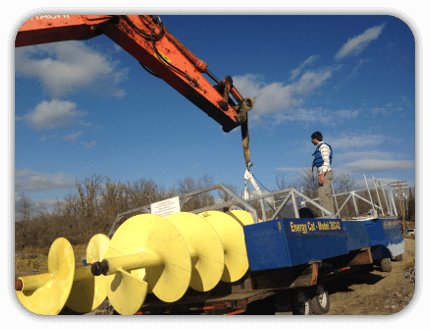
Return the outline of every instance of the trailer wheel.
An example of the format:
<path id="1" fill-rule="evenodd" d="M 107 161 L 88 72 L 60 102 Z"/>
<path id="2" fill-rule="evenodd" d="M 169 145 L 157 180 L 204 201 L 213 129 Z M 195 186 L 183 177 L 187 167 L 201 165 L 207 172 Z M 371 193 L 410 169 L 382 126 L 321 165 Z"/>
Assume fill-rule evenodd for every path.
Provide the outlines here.
<path id="1" fill-rule="evenodd" d="M 385 258 L 383 259 L 382 259 L 381 263 L 380 267 L 381 265 L 381 270 L 384 272 L 391 272 L 392 268 L 391 259 L 389 258 Z"/>
<path id="2" fill-rule="evenodd" d="M 323 284 L 319 283 L 313 288 L 312 296 L 313 295 L 311 300 L 310 301 L 311 308 L 313 313 L 319 315 L 324 314 L 329 312 L 330 306 L 330 301 L 329 294 L 326 288 Z"/>
<path id="3" fill-rule="evenodd" d="M 393 258 L 395 261 L 402 261 L 403 259 L 403 254 L 401 254 Z"/>
<path id="4" fill-rule="evenodd" d="M 312 315 L 312 310 L 310 302 L 310 298 L 308 293 L 306 289 L 302 288 L 297 288 L 294 293 L 293 310 L 293 314 L 296 315 Z"/>

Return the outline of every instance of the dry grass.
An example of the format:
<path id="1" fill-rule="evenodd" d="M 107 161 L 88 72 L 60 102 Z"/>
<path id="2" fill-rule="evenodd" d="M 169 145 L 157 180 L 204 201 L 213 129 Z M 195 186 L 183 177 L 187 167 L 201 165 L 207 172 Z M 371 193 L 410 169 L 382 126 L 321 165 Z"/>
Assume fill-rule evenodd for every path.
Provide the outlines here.
<path id="1" fill-rule="evenodd" d="M 73 248 L 75 255 L 75 256 L 80 255 L 86 256 L 84 255 L 86 255 L 86 251 L 87 245 L 85 244 L 82 244 L 78 245 L 74 245 Z"/>
<path id="2" fill-rule="evenodd" d="M 26 246 L 20 251 L 23 252 L 29 253 L 32 252 L 39 253 L 48 255 L 49 249 L 50 248 L 35 248 L 37 247 Z"/>
<path id="3" fill-rule="evenodd" d="M 28 257 L 24 255 L 20 255 L 15 257 L 15 270 L 24 271 L 46 271 L 48 270 L 47 265 L 47 256 L 41 255 L 38 256 L 34 258 L 26 258 Z"/>
<path id="4" fill-rule="evenodd" d="M 25 247 L 23 250 L 16 254 L 15 259 L 15 271 L 29 271 L 46 272 L 48 269 L 47 265 L 49 248 L 43 248 Z M 76 266 L 78 267 L 82 266 L 81 258 L 85 258 L 86 252 L 86 246 L 87 245 L 83 244 L 73 246 L 74 256 L 75 254 Z"/>

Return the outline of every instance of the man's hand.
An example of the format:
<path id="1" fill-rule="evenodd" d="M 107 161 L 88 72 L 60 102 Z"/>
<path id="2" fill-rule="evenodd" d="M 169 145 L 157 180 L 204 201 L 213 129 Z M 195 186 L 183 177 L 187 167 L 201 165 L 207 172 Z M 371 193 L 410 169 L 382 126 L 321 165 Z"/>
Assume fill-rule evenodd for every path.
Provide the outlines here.
<path id="1" fill-rule="evenodd" d="M 324 184 L 324 180 L 325 172 L 322 172 L 322 173 L 319 179 L 319 184 L 322 184 L 320 185 Z"/>

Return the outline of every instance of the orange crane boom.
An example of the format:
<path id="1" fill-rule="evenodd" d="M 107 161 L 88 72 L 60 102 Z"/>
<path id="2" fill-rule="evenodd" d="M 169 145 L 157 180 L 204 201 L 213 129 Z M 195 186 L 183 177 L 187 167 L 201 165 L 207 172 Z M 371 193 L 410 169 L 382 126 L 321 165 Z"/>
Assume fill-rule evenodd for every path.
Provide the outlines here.
<path id="1" fill-rule="evenodd" d="M 44 15 L 34 17 L 25 22 L 19 30 L 16 38 L 15 45 L 17 47 L 68 40 L 84 40 L 104 34 L 137 59 L 144 68 L 154 75 L 162 79 L 179 92 L 221 125 L 224 131 L 228 132 L 237 127 L 242 125 L 242 132 L 248 139 L 247 128 L 247 111 L 251 110 L 256 98 L 243 98 L 233 85 L 230 75 L 223 80 L 217 79 L 208 69 L 207 64 L 199 59 L 169 32 L 158 17 L 151 15 Z M 216 82 L 214 86 L 204 77 L 203 72 Z M 246 164 L 250 160 L 245 150 Z"/>

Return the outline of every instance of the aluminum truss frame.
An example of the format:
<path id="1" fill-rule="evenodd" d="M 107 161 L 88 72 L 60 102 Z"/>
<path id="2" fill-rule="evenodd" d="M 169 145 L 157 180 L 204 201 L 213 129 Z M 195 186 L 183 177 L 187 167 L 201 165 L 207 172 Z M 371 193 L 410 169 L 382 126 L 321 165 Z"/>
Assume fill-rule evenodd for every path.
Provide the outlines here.
<path id="1" fill-rule="evenodd" d="M 337 212 L 333 214 L 325 208 L 317 203 L 318 198 L 312 200 L 294 188 L 290 188 L 274 192 L 268 192 L 246 199 L 246 200 L 234 193 L 221 183 L 207 188 L 184 194 L 179 197 L 181 207 L 194 196 L 216 190 L 221 190 L 232 198 L 224 203 L 218 203 L 202 208 L 191 211 L 189 212 L 196 214 L 206 211 L 213 210 L 221 210 L 227 207 L 230 209 L 240 209 L 249 211 L 251 214 L 255 223 L 259 222 L 258 214 L 255 208 L 250 205 L 250 202 L 259 201 L 262 207 L 262 217 L 261 221 L 267 221 L 266 208 L 270 209 L 274 212 L 270 220 L 276 219 L 287 203 L 293 206 L 294 213 L 296 218 L 300 218 L 297 198 L 301 198 L 301 205 L 306 207 L 306 203 L 310 203 L 321 211 L 323 216 L 319 218 L 340 218 L 340 213 L 350 199 L 352 199 L 357 216 L 359 216 L 356 200 L 357 198 L 367 203 L 373 207 L 382 210 L 382 207 L 377 205 L 356 193 L 360 192 L 369 191 L 378 188 L 374 179 L 375 188 L 354 190 L 346 193 L 333 194 Z M 387 213 L 392 216 L 398 215 L 394 200 L 393 192 L 388 184 L 383 184 L 380 178 L 380 185 L 387 208 Z M 150 205 L 147 205 L 127 211 L 118 214 L 108 234 L 108 238 L 112 236 L 115 230 L 115 226 L 121 221 L 124 216 L 134 213 L 142 213 L 151 214 Z M 337 197 L 348 195 L 341 207 L 338 208 Z M 282 201 L 277 207 L 275 204 L 275 196 L 278 201 Z M 388 187 L 388 200 L 387 197 L 384 187 Z"/>
<path id="2" fill-rule="evenodd" d="M 196 214 L 206 211 L 211 210 L 222 209 L 226 207 L 237 207 L 238 204 L 241 208 L 250 212 L 252 216 L 255 223 L 258 222 L 258 214 L 256 209 L 251 206 L 243 199 L 239 196 L 235 194 L 229 189 L 221 183 L 207 188 L 202 189 L 179 196 L 180 204 L 181 209 L 185 203 L 194 196 L 205 193 L 215 190 L 220 190 L 224 192 L 233 199 L 223 203 L 219 203 L 206 207 L 191 211 L 189 212 Z M 150 205 L 146 205 L 141 207 L 140 207 L 127 211 L 118 214 L 107 236 L 110 237 L 112 236 L 115 230 L 115 226 L 121 221 L 124 216 L 134 213 L 138 213 L 151 214 Z"/>
<path id="3" fill-rule="evenodd" d="M 209 206 L 191 211 L 189 212 L 196 214 L 206 211 L 223 209 L 227 207 L 230 209 L 240 209 L 249 211 L 251 214 L 255 223 L 259 222 L 257 210 L 248 203 L 259 200 L 263 209 L 262 221 L 267 221 L 267 216 L 265 210 L 267 205 L 274 213 L 270 220 L 275 219 L 283 208 L 291 199 L 294 210 L 295 216 L 299 218 L 298 206 L 295 198 L 299 197 L 318 208 L 326 214 L 332 214 L 327 210 L 303 194 L 292 188 L 271 193 L 266 193 L 246 200 L 231 191 L 224 185 L 220 183 L 216 185 L 179 196 L 180 204 L 181 208 L 191 198 L 196 195 L 209 192 L 215 190 L 221 190 L 231 197 L 229 201 L 221 203 L 217 203 Z M 151 214 L 150 205 L 146 205 L 125 212 L 119 213 L 113 223 L 107 236 L 111 237 L 115 230 L 116 225 L 127 215 L 134 213 L 138 213 Z M 286 195 L 279 206 L 272 205 L 275 195 L 276 197 L 287 194 Z"/>
<path id="4" fill-rule="evenodd" d="M 379 190 L 381 190 L 383 198 L 386 207 L 385 210 L 390 216 L 398 216 L 398 214 L 394 199 L 393 190 L 388 184 L 384 184 L 380 178 L 379 181 L 379 185 L 377 185 L 376 181 L 373 177 L 374 188 L 361 189 L 343 193 L 333 194 L 333 196 L 336 202 L 336 217 L 340 217 L 340 213 L 349 200 L 352 199 L 357 218 L 359 214 L 356 201 L 357 198 L 369 204 L 372 208 L 376 209 L 383 210 L 381 198 L 379 194 Z M 357 194 L 359 192 L 367 192 L 370 194 L 370 191 L 376 191 L 379 205 L 375 204 L 369 194 L 371 201 Z M 337 197 L 348 195 L 341 207 L 339 209 L 337 201 Z M 388 187 L 388 200 L 386 195 L 385 187 Z M 332 189 L 334 193 L 334 188 L 332 185 Z"/>

